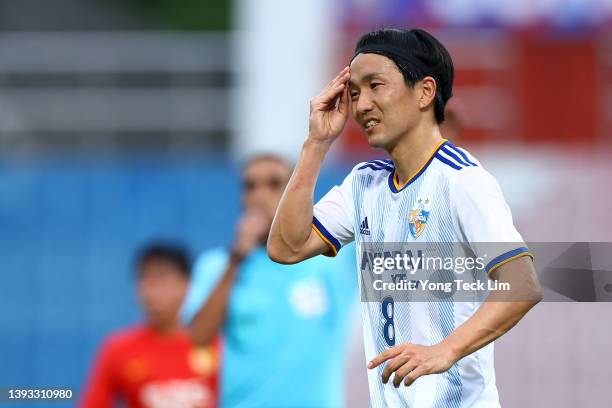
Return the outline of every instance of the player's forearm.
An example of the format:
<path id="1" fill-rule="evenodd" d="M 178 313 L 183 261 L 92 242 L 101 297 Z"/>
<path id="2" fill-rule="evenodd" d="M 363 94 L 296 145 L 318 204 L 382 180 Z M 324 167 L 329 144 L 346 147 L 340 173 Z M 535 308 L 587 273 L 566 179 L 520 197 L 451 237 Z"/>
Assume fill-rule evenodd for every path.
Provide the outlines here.
<path id="1" fill-rule="evenodd" d="M 279 204 L 271 229 L 268 240 L 268 253 L 273 260 L 280 262 L 292 262 L 306 244 L 312 231 L 313 203 L 314 191 L 323 161 L 330 147 L 330 143 L 316 142 L 309 138 L 305 142 L 298 162 Z"/>
<path id="2" fill-rule="evenodd" d="M 475 314 L 446 338 L 443 342 L 452 352 L 456 361 L 478 350 L 506 333 L 520 321 L 523 317 L 538 301 L 506 302 L 497 302 L 487 301 L 481 305 Z"/>
<path id="3" fill-rule="evenodd" d="M 498 268 L 493 273 L 492 278 L 508 284 L 512 290 L 496 290 L 491 292 L 486 300 L 479 308 L 475 314 L 443 341 L 456 354 L 457 360 L 483 347 L 506 333 L 520 321 L 526 313 L 542 299 L 541 289 L 530 257 L 524 256 Z"/>
<path id="4" fill-rule="evenodd" d="M 228 301 L 237 271 L 238 265 L 240 261 L 234 257 L 231 257 L 227 267 L 221 279 L 209 297 L 193 319 L 189 327 L 193 342 L 198 345 L 208 345 L 218 334 L 225 320 Z"/>

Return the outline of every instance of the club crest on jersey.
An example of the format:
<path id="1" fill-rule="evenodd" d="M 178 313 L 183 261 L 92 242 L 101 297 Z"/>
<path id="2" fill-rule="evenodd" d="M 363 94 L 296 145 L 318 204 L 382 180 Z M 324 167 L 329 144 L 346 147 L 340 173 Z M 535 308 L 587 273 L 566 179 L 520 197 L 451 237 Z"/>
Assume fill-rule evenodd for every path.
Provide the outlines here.
<path id="1" fill-rule="evenodd" d="M 409 215 L 409 226 L 410 232 L 414 239 L 416 239 L 420 236 L 424 229 L 428 219 L 430 212 L 429 205 L 430 199 L 423 199 L 419 198 L 415 206 L 410 210 Z"/>

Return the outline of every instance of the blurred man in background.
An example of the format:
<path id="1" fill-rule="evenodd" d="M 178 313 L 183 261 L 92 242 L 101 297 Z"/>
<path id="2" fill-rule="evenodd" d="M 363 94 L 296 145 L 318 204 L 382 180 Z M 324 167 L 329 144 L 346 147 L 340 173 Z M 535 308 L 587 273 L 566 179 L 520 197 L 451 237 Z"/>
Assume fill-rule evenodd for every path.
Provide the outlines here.
<path id="1" fill-rule="evenodd" d="M 350 323 L 355 315 L 357 286 L 354 272 L 355 262 L 352 256 L 344 257 L 332 263 L 322 257 L 296 266 L 286 266 L 272 262 L 267 256 L 265 245 L 271 224 L 282 193 L 291 175 L 291 166 L 277 156 L 256 156 L 245 165 L 242 175 L 242 194 L 243 214 L 238 223 L 235 239 L 230 250 L 218 249 L 205 252 L 197 263 L 191 290 L 184 309 L 186 319 L 191 321 L 192 333 L 197 344 L 207 344 L 221 331 L 224 335 L 221 392 L 221 404 L 225 407 L 336 407 L 343 405 L 345 360 Z"/>
<path id="2" fill-rule="evenodd" d="M 102 408 L 115 406 L 120 398 L 133 408 L 183 407 L 188 408 L 217 407 L 217 352 L 215 347 L 196 349 L 187 332 L 180 324 L 179 311 L 188 289 L 191 267 L 190 258 L 183 248 L 166 245 L 153 245 L 144 249 L 138 259 L 138 294 L 146 319 L 145 324 L 114 333 L 104 343 L 93 366 L 90 378 L 81 402 L 82 408 Z"/>

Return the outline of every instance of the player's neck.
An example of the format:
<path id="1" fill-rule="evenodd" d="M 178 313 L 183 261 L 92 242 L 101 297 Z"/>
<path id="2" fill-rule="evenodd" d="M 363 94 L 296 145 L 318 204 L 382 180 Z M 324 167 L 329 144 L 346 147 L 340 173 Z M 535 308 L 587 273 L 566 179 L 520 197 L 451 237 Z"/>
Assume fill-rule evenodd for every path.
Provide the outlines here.
<path id="1" fill-rule="evenodd" d="M 443 139 L 439 128 L 437 124 L 425 123 L 423 125 L 413 128 L 409 134 L 404 135 L 396 145 L 388 152 L 394 163 L 398 180 L 401 185 L 414 176 L 430 158 L 434 150 Z"/>

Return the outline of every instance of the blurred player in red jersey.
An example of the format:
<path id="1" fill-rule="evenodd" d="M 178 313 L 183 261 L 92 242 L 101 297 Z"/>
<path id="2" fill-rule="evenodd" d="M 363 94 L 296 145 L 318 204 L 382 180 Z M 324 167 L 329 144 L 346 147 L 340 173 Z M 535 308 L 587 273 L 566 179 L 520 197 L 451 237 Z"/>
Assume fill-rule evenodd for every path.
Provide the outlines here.
<path id="1" fill-rule="evenodd" d="M 167 245 L 153 245 L 144 249 L 138 259 L 138 296 L 146 318 L 146 323 L 114 333 L 103 344 L 94 363 L 91 374 L 80 404 L 81 408 L 100 408 L 113 407 L 122 399 L 130 408 L 159 408 L 163 407 L 198 408 L 216 407 L 218 402 L 218 341 L 214 341 L 210 347 L 196 349 L 179 319 L 179 312 L 188 288 L 192 262 L 183 248 Z"/>

